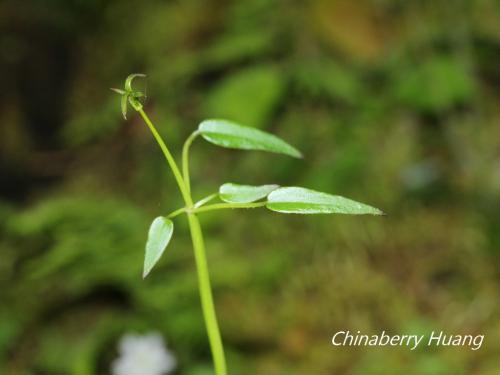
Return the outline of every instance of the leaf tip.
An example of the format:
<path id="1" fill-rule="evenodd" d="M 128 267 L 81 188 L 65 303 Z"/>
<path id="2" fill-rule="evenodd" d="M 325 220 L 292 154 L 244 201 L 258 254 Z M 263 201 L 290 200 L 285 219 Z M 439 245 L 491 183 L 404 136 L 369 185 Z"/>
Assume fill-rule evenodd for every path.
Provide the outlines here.
<path id="1" fill-rule="evenodd" d="M 387 216 L 387 214 L 383 211 L 377 208 L 372 206 L 372 210 L 371 214 L 375 216 Z"/>
<path id="2" fill-rule="evenodd" d="M 150 273 L 153 267 L 151 266 L 146 265 L 148 264 L 144 264 L 142 275 L 142 276 L 143 281 Z"/>
<path id="3" fill-rule="evenodd" d="M 116 93 L 122 95 L 126 94 L 125 93 L 125 91 L 120 89 L 115 88 L 111 88 L 109 89 Z"/>
<path id="4" fill-rule="evenodd" d="M 285 143 L 287 150 L 286 148 L 286 151 L 277 152 L 285 155 L 299 159 L 304 159 L 304 157 L 303 153 L 293 146 L 287 143 Z"/>
<path id="5" fill-rule="evenodd" d="M 304 156 L 302 152 L 296 149 L 295 148 L 295 153 L 291 156 L 293 156 L 299 159 L 304 159 Z"/>

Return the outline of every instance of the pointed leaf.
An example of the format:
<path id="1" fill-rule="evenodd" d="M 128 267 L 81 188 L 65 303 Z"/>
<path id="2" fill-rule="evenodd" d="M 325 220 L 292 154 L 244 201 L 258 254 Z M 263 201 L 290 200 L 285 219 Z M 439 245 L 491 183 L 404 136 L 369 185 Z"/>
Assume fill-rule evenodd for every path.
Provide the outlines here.
<path id="1" fill-rule="evenodd" d="M 121 100 L 121 108 L 122 114 L 125 120 L 127 119 L 127 107 L 128 95 L 122 95 Z"/>
<path id="2" fill-rule="evenodd" d="M 258 150 L 283 154 L 298 158 L 302 157 L 301 153 L 296 149 L 281 139 L 271 134 L 254 128 L 242 126 L 226 120 L 211 119 L 203 121 L 199 126 L 199 130 L 204 139 L 211 143 L 222 147 L 247 150 Z"/>
<path id="3" fill-rule="evenodd" d="M 143 278 L 147 276 L 160 258 L 171 239 L 174 227 L 172 221 L 164 217 L 157 217 L 152 223 L 149 229 L 148 237 L 146 245 L 146 250 L 144 263 Z"/>
<path id="4" fill-rule="evenodd" d="M 326 214 L 330 213 L 351 214 L 360 214 L 383 215 L 383 212 L 376 208 L 346 198 L 299 187 L 283 187 L 272 192 L 268 197 L 268 202 L 266 206 L 271 210 L 283 213 L 310 214 Z"/>
<path id="5" fill-rule="evenodd" d="M 134 78 L 139 77 L 143 78 L 147 76 L 144 74 L 138 73 L 134 73 L 136 74 L 131 74 L 126 78 L 124 86 L 126 92 L 131 92 L 133 91 L 131 85 Z"/>
<path id="6" fill-rule="evenodd" d="M 240 185 L 230 183 L 226 183 L 219 188 L 219 195 L 220 199 L 226 202 L 231 203 L 248 203 L 256 201 L 266 197 L 273 191 L 280 187 L 277 185 L 264 185 L 260 186 Z"/>
<path id="7" fill-rule="evenodd" d="M 115 88 L 109 88 L 113 91 L 118 94 L 123 95 L 127 93 L 123 90 Z"/>

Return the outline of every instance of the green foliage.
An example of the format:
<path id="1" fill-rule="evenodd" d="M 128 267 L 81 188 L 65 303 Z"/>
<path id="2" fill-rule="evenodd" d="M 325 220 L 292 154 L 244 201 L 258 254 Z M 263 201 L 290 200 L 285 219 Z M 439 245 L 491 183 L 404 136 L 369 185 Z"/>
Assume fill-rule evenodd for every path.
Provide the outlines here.
<path id="1" fill-rule="evenodd" d="M 157 217 L 152 223 L 149 229 L 144 262 L 143 279 L 147 276 L 162 255 L 168 244 L 173 234 L 174 226 L 172 221 L 163 217 Z"/>
<path id="2" fill-rule="evenodd" d="M 230 203 L 248 203 L 256 201 L 262 199 L 266 197 L 273 191 L 280 187 L 278 185 L 264 185 L 260 186 L 240 185 L 229 183 L 227 183 L 220 186 L 219 191 L 219 196 L 222 201 Z"/>
<path id="3" fill-rule="evenodd" d="M 199 134 L 209 142 L 222 147 L 246 150 L 259 150 L 283 154 L 295 157 L 302 157 L 300 152 L 278 137 L 260 130 L 239 125 L 230 121 L 219 119 L 206 120 L 200 123 L 198 129 L 187 138 L 182 151 L 182 174 L 168 147 L 153 123 L 137 101 L 138 95 L 132 91 L 131 81 L 138 74 L 132 74 L 125 80 L 125 91 L 113 89 L 124 98 L 129 98 L 131 105 L 138 111 L 157 142 L 175 179 L 186 206 L 173 212 L 168 216 L 172 218 L 182 213 L 187 213 L 193 245 L 198 275 L 201 303 L 215 369 L 216 375 L 227 375 L 227 370 L 224 351 L 215 311 L 202 231 L 196 213 L 218 209 L 251 208 L 266 206 L 272 210 L 285 213 L 308 213 L 381 214 L 381 210 L 340 197 L 301 188 L 280 188 L 275 185 L 254 186 L 227 184 L 220 186 L 219 198 L 230 203 L 204 206 L 214 195 L 209 196 L 194 204 L 191 194 L 189 160 L 190 145 Z M 162 255 L 173 234 L 173 222 L 167 218 L 159 217 L 153 221 L 149 231 L 145 257 L 143 277 L 146 277 Z M 251 203 L 268 196 L 268 202 Z"/>
<path id="4" fill-rule="evenodd" d="M 401 72 L 402 76 L 398 78 L 396 85 L 396 94 L 401 101 L 414 108 L 426 112 L 439 112 L 450 109 L 458 105 L 462 105 L 468 103 L 473 96 L 475 89 L 473 78 L 463 62 L 448 56 L 436 56 L 417 64 L 413 64 L 409 67 Z"/>
<path id="5" fill-rule="evenodd" d="M 295 70 L 294 75 L 294 80 L 299 92 L 314 98 L 320 98 L 324 97 L 333 101 L 338 101 L 350 104 L 354 104 L 359 101 L 362 90 L 360 79 L 356 76 L 356 72 L 332 61 L 301 61 Z"/>
<path id="6" fill-rule="evenodd" d="M 124 90 L 113 88 L 110 89 L 120 95 L 121 95 L 121 99 L 120 104 L 122 115 L 125 120 L 127 119 L 127 104 L 130 103 L 134 109 L 138 110 L 142 108 L 142 105 L 139 100 L 145 96 L 145 94 L 141 92 L 137 91 L 133 91 L 132 86 L 132 81 L 137 77 L 141 77 L 143 78 L 147 75 L 136 73 L 138 74 L 130 74 L 126 79 L 124 85 Z"/>
<path id="7" fill-rule="evenodd" d="M 29 238 L 33 241 L 32 248 L 44 250 L 26 260 L 20 272 L 27 278 L 37 282 L 57 273 L 65 277 L 64 288 L 89 288 L 93 283 L 105 280 L 120 279 L 125 276 L 133 280 L 139 273 L 140 254 L 135 249 L 142 241 L 143 236 L 136 235 L 130 231 L 131 226 L 144 227 L 144 218 L 141 212 L 126 202 L 103 197 L 97 200 L 87 196 L 46 199 L 43 203 L 10 218 L 7 224 L 9 238 Z M 111 259 L 115 259 L 113 268 L 108 270 L 106 265 Z M 50 287 L 51 281 L 47 281 L 45 287 Z"/>
<path id="8" fill-rule="evenodd" d="M 222 181 L 261 184 L 275 181 L 285 186 L 304 186 L 378 203 L 391 213 L 381 221 L 363 217 L 322 217 L 272 214 L 256 209 L 244 215 L 228 210 L 199 214 L 204 229 L 217 310 L 232 374 L 310 374 L 443 373 L 497 374 L 500 345 L 498 262 L 499 237 L 498 158 L 500 131 L 498 124 L 499 60 L 498 5 L 495 1 L 465 2 L 344 1 L 280 2 L 245 0 L 223 3 L 205 0 L 144 2 L 62 1 L 6 1 L 1 5 L 3 54 L 0 63 L 8 73 L 0 117 L 0 301 L 0 374 L 108 375 L 118 339 L 125 332 L 161 331 L 179 362 L 178 374 L 213 371 L 200 308 L 187 223 L 182 217 L 175 223 L 176 241 L 169 245 L 168 256 L 140 283 L 146 233 L 151 219 L 183 205 L 146 130 L 135 116 L 125 123 L 117 107 L 120 99 L 107 89 L 132 71 L 147 71 L 150 81 L 144 106 L 158 120 L 159 132 L 176 151 L 201 118 L 223 117 L 282 136 L 308 157 L 303 161 L 267 155 L 218 150 L 215 156 L 203 147 L 192 149 L 192 181 L 195 200 L 215 191 Z M 332 350 L 325 337 L 337 327 L 376 332 L 382 328 L 398 333 L 416 333 L 411 323 L 422 319 L 430 323 L 422 329 L 486 333 L 486 347 L 476 352 L 451 348 L 418 351 L 358 349 Z M 447 184 L 446 192 L 421 179 L 434 198 L 416 194 L 406 176 L 424 163 L 435 166 L 437 179 Z M 370 59 L 355 57 L 376 50 Z M 135 90 L 146 80 L 135 80 Z"/>
<path id="9" fill-rule="evenodd" d="M 310 214 L 329 214 L 333 213 L 357 215 L 361 214 L 382 215 L 383 213 L 378 209 L 340 196 L 336 196 L 308 189 L 297 187 L 284 187 L 273 191 L 269 194 L 266 206 L 271 210 L 283 213 Z"/>
<path id="10" fill-rule="evenodd" d="M 226 120 L 220 120 L 215 119 L 202 121 L 198 129 L 204 139 L 211 143 L 222 147 L 246 150 L 258 150 L 283 154 L 298 158 L 302 157 L 301 153 L 295 148 L 279 138 L 273 135 L 254 128 L 246 127 L 237 124 Z"/>
<path id="11" fill-rule="evenodd" d="M 229 33 L 217 39 L 213 45 L 208 48 L 204 55 L 209 65 L 217 67 L 232 63 L 236 63 L 243 60 L 261 55 L 272 48 L 273 36 L 266 30 L 257 31 L 253 29 L 251 32 Z M 226 96 L 231 99 L 228 92 L 224 93 L 227 90 L 235 92 L 243 91 L 243 87 L 236 87 L 232 89 L 228 83 L 232 79 L 245 86 L 246 80 L 238 80 L 233 76 L 216 87 L 213 93 L 215 96 L 219 95 Z M 211 102 L 208 106 L 208 111 L 232 111 L 231 109 L 222 107 L 214 97 L 212 104 Z M 249 76 L 253 73 L 244 71 L 238 74 Z M 232 99 L 239 105 L 237 97 Z M 237 113 L 238 117 L 246 114 Z M 245 122 L 244 119 L 238 119 Z M 269 81 L 275 80 L 270 78 Z"/>
<path id="12" fill-rule="evenodd" d="M 220 118 L 229 118 L 239 122 L 258 127 L 264 127 L 271 114 L 277 107 L 284 93 L 285 87 L 285 83 L 283 75 L 276 67 L 270 66 L 260 66 L 239 71 L 218 83 L 216 87 L 209 93 L 206 104 L 206 114 L 211 117 Z"/>

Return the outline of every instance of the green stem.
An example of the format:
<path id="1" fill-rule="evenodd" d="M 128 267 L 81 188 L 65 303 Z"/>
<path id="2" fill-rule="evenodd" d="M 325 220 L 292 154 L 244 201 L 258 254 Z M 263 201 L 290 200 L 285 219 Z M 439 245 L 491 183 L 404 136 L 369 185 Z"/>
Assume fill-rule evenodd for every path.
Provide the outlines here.
<path id="1" fill-rule="evenodd" d="M 195 203 L 193 207 L 195 208 L 195 209 L 200 207 L 212 200 L 216 198 L 219 195 L 216 193 L 214 193 L 202 199 Z"/>
<path id="2" fill-rule="evenodd" d="M 176 210 L 167 215 L 167 218 L 171 219 L 187 211 L 187 209 L 186 207 L 182 207 L 182 208 Z"/>
<path id="3" fill-rule="evenodd" d="M 215 210 L 226 209 L 249 208 L 256 208 L 265 206 L 267 202 L 256 202 L 254 203 L 218 203 L 197 208 L 196 208 L 191 212 L 196 213 L 205 212 Z"/>
<path id="4" fill-rule="evenodd" d="M 206 206 L 202 205 L 215 198 L 218 194 L 212 194 L 194 204 L 193 209 L 188 209 L 187 207 L 183 207 L 176 210 L 167 215 L 168 218 L 173 218 L 181 214 L 186 212 L 197 213 L 210 211 L 215 210 L 227 209 L 250 208 L 256 208 L 265 206 L 267 202 L 243 203 L 219 203 Z"/>
<path id="5" fill-rule="evenodd" d="M 194 250 L 202 308 L 215 367 L 216 375 L 227 375 L 226 365 L 223 346 L 217 321 L 213 300 L 203 237 L 199 221 L 193 211 L 189 211 L 193 208 L 193 200 L 191 196 L 189 182 L 188 156 L 189 146 L 196 137 L 197 132 L 193 133 L 188 139 L 183 150 L 183 165 L 184 179 L 171 153 L 155 127 L 141 107 L 136 108 L 141 116 L 148 126 L 161 149 L 165 157 L 167 162 L 173 173 L 187 207 L 177 210 L 171 213 L 169 217 L 176 216 L 183 212 L 187 212 L 188 219 Z"/>
<path id="6" fill-rule="evenodd" d="M 192 199 L 181 174 L 179 169 L 173 157 L 165 143 L 161 137 L 153 124 L 147 115 L 141 107 L 138 111 L 145 122 L 148 126 L 153 135 L 161 149 L 169 166 L 173 173 L 182 195 L 185 202 L 188 207 L 191 207 L 193 204 Z"/>
<path id="7" fill-rule="evenodd" d="M 191 145 L 196 138 L 199 134 L 199 130 L 196 130 L 187 138 L 184 144 L 182 152 L 182 165 L 183 177 L 185 184 L 186 187 L 189 193 L 191 192 L 190 184 L 189 163 L 189 150 Z"/>
<path id="8" fill-rule="evenodd" d="M 197 216 L 192 213 L 188 213 L 188 220 L 191 233 L 194 250 L 197 269 L 200 295 L 201 299 L 203 313 L 206 326 L 215 367 L 215 371 L 217 375 L 227 375 L 227 371 L 225 357 L 221 338 L 216 316 L 212 294 L 203 238 L 201 228 Z"/>

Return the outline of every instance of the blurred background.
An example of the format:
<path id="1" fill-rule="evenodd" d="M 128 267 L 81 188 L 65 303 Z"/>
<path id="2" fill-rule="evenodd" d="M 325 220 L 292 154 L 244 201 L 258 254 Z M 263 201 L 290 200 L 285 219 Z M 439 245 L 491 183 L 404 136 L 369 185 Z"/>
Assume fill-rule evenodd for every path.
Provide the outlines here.
<path id="1" fill-rule="evenodd" d="M 211 375 L 211 358 L 201 313 L 189 231 L 183 217 L 176 218 L 176 232 L 168 251 L 147 280 L 140 279 L 147 228 L 153 218 L 183 206 L 173 179 L 149 131 L 132 110 L 126 122 L 121 117 L 118 97 L 108 87 L 121 87 L 127 74 L 140 72 L 148 74 L 146 109 L 177 156 L 184 140 L 205 117 L 222 117 L 277 134 L 304 152 L 304 161 L 258 152 L 231 151 L 197 140 L 191 158 L 194 193 L 198 199 L 216 190 L 221 183 L 297 185 L 345 196 L 382 208 L 388 217 L 310 216 L 281 215 L 262 210 L 207 213 L 202 216 L 218 314 L 231 374 L 352 374 L 500 374 L 500 4 L 493 0 L 466 1 L 340 0 L 281 1 L 249 0 L 121 1 L 87 0 L 3 0 L 0 9 L 0 374 L 24 375 L 109 374 L 125 337 L 151 345 L 165 345 L 176 366 L 174 374 Z M 365 333 L 428 334 L 433 330 L 486 335 L 483 347 L 475 352 L 465 347 L 421 348 L 411 353 L 407 348 L 332 348 L 331 337 L 338 330 L 360 330 Z"/>

